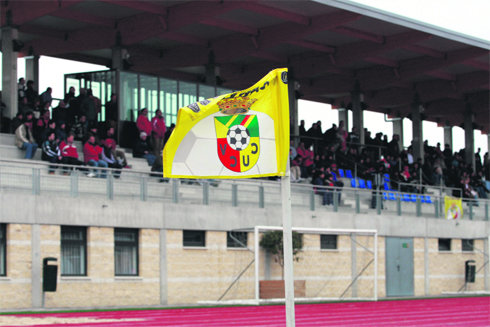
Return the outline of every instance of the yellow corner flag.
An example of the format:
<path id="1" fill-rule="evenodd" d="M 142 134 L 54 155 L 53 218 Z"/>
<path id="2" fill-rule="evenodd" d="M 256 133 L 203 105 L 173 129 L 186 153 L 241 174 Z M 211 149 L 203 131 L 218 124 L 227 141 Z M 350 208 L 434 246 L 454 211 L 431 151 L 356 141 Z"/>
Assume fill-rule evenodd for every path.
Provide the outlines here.
<path id="1" fill-rule="evenodd" d="M 448 196 L 445 196 L 444 200 L 445 202 L 445 215 L 446 219 L 462 219 L 463 215 L 462 199 L 460 198 L 456 198 Z"/>
<path id="2" fill-rule="evenodd" d="M 176 126 L 163 151 L 163 177 L 178 178 L 245 178 L 271 176 L 284 176 L 286 169 L 289 152 L 289 106 L 287 80 L 287 68 L 273 70 L 250 88 L 240 91 L 197 102 L 179 109 Z"/>

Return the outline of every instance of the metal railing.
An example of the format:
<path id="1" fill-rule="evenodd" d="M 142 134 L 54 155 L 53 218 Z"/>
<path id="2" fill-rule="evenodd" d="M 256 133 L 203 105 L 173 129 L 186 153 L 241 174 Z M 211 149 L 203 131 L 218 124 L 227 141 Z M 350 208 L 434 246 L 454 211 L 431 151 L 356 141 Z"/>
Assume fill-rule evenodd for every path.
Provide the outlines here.
<path id="1" fill-rule="evenodd" d="M 111 200 L 159 201 L 170 203 L 193 204 L 197 205 L 272 208 L 281 206 L 280 182 L 263 179 L 237 180 L 213 180 L 163 179 L 161 173 L 128 169 L 118 170 L 107 168 L 78 167 L 20 160 L 0 160 L 0 192 L 16 192 L 37 195 L 77 197 L 101 197 Z M 444 218 L 444 197 L 437 194 L 423 195 L 403 192 L 365 189 L 346 187 L 329 187 L 298 183 L 292 183 L 291 188 L 292 208 L 320 212 L 338 212 L 358 214 L 405 216 L 436 218 Z M 480 200 L 463 202 L 464 219 L 475 220 L 489 220 L 489 200 Z M 89 178 L 86 173 L 95 171 L 102 177 Z M 328 195 L 329 203 L 323 203 L 323 193 Z M 57 166 L 52 175 L 49 171 L 51 166 Z"/>

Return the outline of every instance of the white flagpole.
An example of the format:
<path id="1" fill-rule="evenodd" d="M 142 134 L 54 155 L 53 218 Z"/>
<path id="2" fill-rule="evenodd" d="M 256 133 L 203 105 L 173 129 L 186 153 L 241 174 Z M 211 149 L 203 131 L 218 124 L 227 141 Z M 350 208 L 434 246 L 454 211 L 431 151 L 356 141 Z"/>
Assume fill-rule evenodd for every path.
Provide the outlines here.
<path id="1" fill-rule="evenodd" d="M 291 206 L 290 164 L 289 161 L 289 153 L 286 172 L 284 177 L 281 178 L 281 192 L 282 208 L 283 230 L 284 273 L 285 293 L 286 321 L 286 327 L 295 327 L 294 287 L 293 258 L 292 227 Z"/>

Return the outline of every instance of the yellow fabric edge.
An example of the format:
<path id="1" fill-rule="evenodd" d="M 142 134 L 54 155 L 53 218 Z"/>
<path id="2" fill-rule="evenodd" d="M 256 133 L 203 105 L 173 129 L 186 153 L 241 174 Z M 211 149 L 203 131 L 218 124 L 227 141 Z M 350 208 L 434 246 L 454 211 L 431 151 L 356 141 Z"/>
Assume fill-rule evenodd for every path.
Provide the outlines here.
<path id="1" fill-rule="evenodd" d="M 283 173 L 270 173 L 268 174 L 253 175 L 233 176 L 228 176 L 225 178 L 222 177 L 224 176 L 207 176 L 185 175 L 179 175 L 165 176 L 165 178 L 175 179 L 236 179 L 257 178 L 277 176 L 281 177 L 286 175 Z"/>

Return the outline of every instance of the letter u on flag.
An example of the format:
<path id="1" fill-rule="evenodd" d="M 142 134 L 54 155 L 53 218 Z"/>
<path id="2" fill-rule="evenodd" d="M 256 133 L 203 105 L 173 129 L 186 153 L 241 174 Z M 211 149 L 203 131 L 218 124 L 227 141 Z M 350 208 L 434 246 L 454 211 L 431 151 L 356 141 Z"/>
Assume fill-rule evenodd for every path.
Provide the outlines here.
<path id="1" fill-rule="evenodd" d="M 176 126 L 165 146 L 163 153 L 163 176 L 173 178 L 246 178 L 272 176 L 285 176 L 289 151 L 289 105 L 287 81 L 287 68 L 274 69 L 250 88 L 240 91 L 197 102 L 179 109 Z"/>

